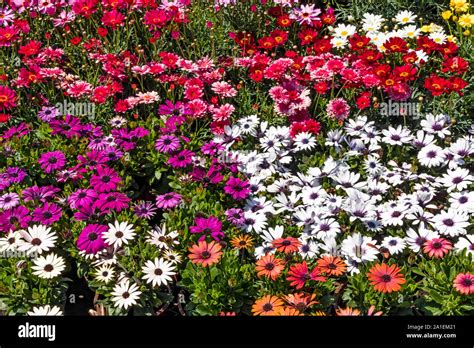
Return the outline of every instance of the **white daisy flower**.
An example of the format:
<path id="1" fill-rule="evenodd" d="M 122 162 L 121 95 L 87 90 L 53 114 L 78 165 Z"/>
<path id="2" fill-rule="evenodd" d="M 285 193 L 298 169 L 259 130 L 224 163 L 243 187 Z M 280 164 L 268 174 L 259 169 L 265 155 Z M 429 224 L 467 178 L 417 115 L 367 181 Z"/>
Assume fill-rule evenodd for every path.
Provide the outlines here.
<path id="1" fill-rule="evenodd" d="M 96 277 L 97 280 L 104 283 L 108 283 L 114 279 L 115 275 L 115 271 L 113 265 L 105 264 L 103 265 L 102 265 L 97 269 L 95 273 Z"/>
<path id="2" fill-rule="evenodd" d="M 398 13 L 395 17 L 395 21 L 399 23 L 400 24 L 404 24 L 413 23 L 417 16 L 413 13 L 410 11 L 406 11 L 406 10 Z"/>
<path id="3" fill-rule="evenodd" d="M 26 251 L 28 255 L 35 253 L 40 255 L 44 252 L 46 252 L 55 247 L 55 243 L 57 239 L 57 237 L 54 232 L 51 231 L 51 228 L 43 225 L 32 225 L 34 226 L 28 227 L 27 231 L 23 230 L 19 231 L 21 238 L 18 250 L 22 251 Z"/>
<path id="4" fill-rule="evenodd" d="M 29 316 L 61 316 L 64 314 L 63 313 L 60 307 L 56 306 L 46 305 L 42 306 L 34 307 L 26 314 Z"/>
<path id="5" fill-rule="evenodd" d="M 40 256 L 33 261 L 34 266 L 32 266 L 33 272 L 31 272 L 41 278 L 48 279 L 56 278 L 55 277 L 60 275 L 65 269 L 66 267 L 64 258 L 61 257 L 53 253 L 44 256 Z"/>
<path id="6" fill-rule="evenodd" d="M 111 293 L 113 302 L 116 307 L 126 309 L 136 304 L 140 297 L 141 292 L 136 284 L 131 284 L 128 279 L 124 279 L 116 285 Z"/>
<path id="7" fill-rule="evenodd" d="M 466 213 L 452 209 L 447 210 L 449 211 L 444 211 L 434 216 L 431 220 L 432 225 L 440 234 L 452 236 L 463 235 L 467 233 L 465 228 L 470 225 L 468 216 Z"/>
<path id="8" fill-rule="evenodd" d="M 405 248 L 406 244 L 405 240 L 399 237 L 395 237 L 389 236 L 384 238 L 381 244 L 383 247 L 387 248 L 390 253 L 394 255 L 402 252 Z"/>
<path id="9" fill-rule="evenodd" d="M 109 224 L 109 229 L 107 232 L 103 233 L 103 237 L 106 243 L 117 248 L 122 246 L 124 244 L 128 244 L 130 240 L 134 240 L 133 239 L 136 234 L 132 224 L 131 226 L 126 222 L 121 222 L 115 221 L 114 224 Z"/>
<path id="10" fill-rule="evenodd" d="M 157 286 L 166 285 L 172 281 L 171 275 L 172 276 L 176 274 L 174 264 L 161 258 L 156 258 L 152 261 L 148 260 L 143 268 L 144 277 L 141 277 L 153 286 Z"/>

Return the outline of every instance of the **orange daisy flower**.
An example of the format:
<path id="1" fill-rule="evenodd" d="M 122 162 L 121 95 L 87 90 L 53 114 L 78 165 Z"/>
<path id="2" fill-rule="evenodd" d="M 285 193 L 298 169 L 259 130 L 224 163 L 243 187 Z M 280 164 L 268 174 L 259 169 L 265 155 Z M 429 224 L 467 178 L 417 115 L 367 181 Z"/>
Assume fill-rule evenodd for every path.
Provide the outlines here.
<path id="1" fill-rule="evenodd" d="M 348 308 L 338 308 L 336 311 L 336 315 L 339 316 L 358 316 L 362 313 L 357 309 L 354 309 L 350 307 L 346 307 Z"/>
<path id="2" fill-rule="evenodd" d="M 284 260 L 277 258 L 272 254 L 267 254 L 259 259 L 256 264 L 256 270 L 259 277 L 265 276 L 274 280 L 278 277 L 284 268 Z"/>
<path id="3" fill-rule="evenodd" d="M 314 300 L 316 296 L 315 294 L 314 294 L 295 293 L 297 294 L 290 294 L 284 297 L 285 301 L 292 307 L 296 309 L 301 312 L 303 312 L 313 305 L 318 303 L 318 301 Z"/>
<path id="4" fill-rule="evenodd" d="M 190 252 L 189 257 L 192 262 L 196 264 L 199 264 L 204 267 L 213 265 L 219 261 L 223 253 L 221 250 L 223 248 L 219 244 L 214 241 L 208 243 L 205 241 L 200 241 L 197 245 L 193 245 L 189 250 Z"/>
<path id="5" fill-rule="evenodd" d="M 402 283 L 403 285 L 406 281 L 404 277 L 400 272 L 400 268 L 394 264 L 390 266 L 384 263 L 378 264 L 371 268 L 367 275 L 372 285 L 374 286 L 375 290 L 384 293 L 389 293 L 400 290 Z"/>
<path id="6" fill-rule="evenodd" d="M 297 239 L 293 237 L 287 237 L 285 238 L 279 238 L 275 240 L 272 242 L 273 246 L 277 249 L 277 251 L 286 253 L 287 254 L 291 253 L 296 252 L 298 251 L 300 246 L 301 246 L 301 242 Z"/>
<path id="7" fill-rule="evenodd" d="M 283 301 L 276 296 L 266 295 L 256 301 L 252 307 L 252 313 L 255 315 L 268 316 L 277 314 L 275 313 L 283 307 Z"/>
<path id="8" fill-rule="evenodd" d="M 241 250 L 239 249 L 244 249 L 248 250 L 252 248 L 253 244 L 253 239 L 251 236 L 247 235 L 241 235 L 234 237 L 231 241 L 231 245 L 235 248 Z"/>
<path id="9" fill-rule="evenodd" d="M 304 314 L 292 307 L 284 306 L 286 307 L 282 307 L 278 308 L 275 312 L 275 315 L 280 316 L 304 316 Z"/>
<path id="10" fill-rule="evenodd" d="M 346 272 L 347 266 L 346 264 L 341 258 L 332 256 L 333 255 L 326 255 L 317 260 L 317 265 L 321 272 L 325 273 L 329 275 L 339 276 Z"/>

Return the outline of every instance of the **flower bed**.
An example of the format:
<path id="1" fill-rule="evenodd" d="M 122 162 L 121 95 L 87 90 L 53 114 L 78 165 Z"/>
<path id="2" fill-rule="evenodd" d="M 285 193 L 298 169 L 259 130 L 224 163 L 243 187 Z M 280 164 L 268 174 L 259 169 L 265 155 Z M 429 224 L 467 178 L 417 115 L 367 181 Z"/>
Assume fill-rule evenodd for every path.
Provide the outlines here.
<path id="1" fill-rule="evenodd" d="M 9 315 L 60 315 L 64 314 L 129 315 L 469 315 L 473 313 L 474 134 L 470 66 L 472 61 L 471 8 L 466 0 L 454 0 L 440 6 L 432 22 L 421 18 L 421 9 L 396 10 L 391 21 L 385 13 L 352 12 L 341 4 L 335 8 L 291 1 L 127 1 L 87 0 L 36 2 L 9 0 L 0 9 L 0 145 L 0 310 Z"/>

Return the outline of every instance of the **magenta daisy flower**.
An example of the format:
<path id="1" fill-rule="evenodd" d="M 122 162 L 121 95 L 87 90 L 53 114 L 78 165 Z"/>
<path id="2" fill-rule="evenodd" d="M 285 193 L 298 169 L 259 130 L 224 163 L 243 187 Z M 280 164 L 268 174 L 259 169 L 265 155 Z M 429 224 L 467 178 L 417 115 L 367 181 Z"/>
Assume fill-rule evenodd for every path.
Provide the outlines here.
<path id="1" fill-rule="evenodd" d="M 60 151 L 51 151 L 53 152 L 48 152 L 41 155 L 38 161 L 41 167 L 46 173 L 50 173 L 57 170 L 63 169 L 66 163 L 66 159 L 64 154 Z"/>
<path id="2" fill-rule="evenodd" d="M 60 207 L 54 203 L 50 203 L 46 202 L 43 206 L 36 208 L 33 212 L 33 220 L 40 223 L 44 225 L 50 225 L 57 221 L 61 218 L 62 211 Z"/>
<path id="3" fill-rule="evenodd" d="M 71 194 L 68 198 L 68 202 L 71 208 L 76 209 L 82 206 L 89 206 L 96 200 L 98 196 L 97 192 L 91 189 L 79 189 L 71 193 Z"/>
<path id="4" fill-rule="evenodd" d="M 213 141 L 212 141 L 205 143 L 201 148 L 201 152 L 206 155 L 214 155 L 224 150 L 224 147 L 220 144 Z"/>
<path id="5" fill-rule="evenodd" d="M 180 146 L 180 143 L 178 138 L 174 136 L 170 135 L 164 135 L 155 141 L 155 149 L 160 152 L 163 153 L 169 153 L 178 150 Z"/>
<path id="6" fill-rule="evenodd" d="M 25 188 L 22 192 L 22 197 L 25 202 L 32 201 L 45 203 L 55 197 L 57 193 L 61 191 L 60 189 L 51 185 L 38 187 L 40 186 L 35 186 L 37 185 L 31 187 Z"/>
<path id="7" fill-rule="evenodd" d="M 128 205 L 131 199 L 126 195 L 120 192 L 110 192 L 108 193 L 101 193 L 97 201 L 93 204 L 93 208 L 97 207 L 102 211 L 108 211 L 113 210 L 119 212 L 123 210 L 128 208 Z"/>
<path id="8" fill-rule="evenodd" d="M 16 230 L 19 228 L 23 229 L 28 227 L 28 224 L 31 220 L 31 216 L 29 215 L 29 211 L 26 207 L 22 206 L 17 206 L 17 207 L 10 209 L 0 213 L 0 231 L 7 232 L 11 230 Z"/>
<path id="9" fill-rule="evenodd" d="M 104 225 L 96 224 L 92 224 L 86 226 L 82 231 L 78 238 L 77 243 L 76 243 L 79 250 L 84 251 L 88 254 L 95 254 L 102 250 L 106 247 L 106 243 L 103 239 L 102 234 L 107 231 L 108 231 L 108 227 Z"/>
<path id="10" fill-rule="evenodd" d="M 168 164 L 169 164 L 174 167 L 181 168 L 185 167 L 192 163 L 192 157 L 194 156 L 194 152 L 185 149 L 175 155 L 170 157 L 168 160 Z"/>
<path id="11" fill-rule="evenodd" d="M 218 241 L 225 236 L 222 230 L 222 223 L 217 217 L 211 216 L 208 218 L 203 218 L 199 217 L 195 218 L 195 225 L 189 228 L 190 232 L 195 234 L 200 233 L 204 234 L 200 237 L 199 241 L 205 240 L 206 236 L 211 236 L 214 240 Z"/>
<path id="12" fill-rule="evenodd" d="M 104 192 L 109 192 L 115 190 L 117 186 L 121 181 L 120 176 L 112 169 L 108 167 L 102 166 L 96 169 L 97 174 L 93 175 L 90 180 L 90 183 L 94 190 L 101 193 Z"/>
<path id="13" fill-rule="evenodd" d="M 247 181 L 243 181 L 238 178 L 232 177 L 230 177 L 226 183 L 224 190 L 227 194 L 231 195 L 234 199 L 238 200 L 247 198 L 248 194 L 250 193 L 249 184 Z"/>
<path id="14" fill-rule="evenodd" d="M 156 199 L 156 206 L 161 209 L 171 209 L 176 207 L 181 201 L 182 197 L 180 194 L 174 192 L 170 192 L 165 194 L 157 196 Z"/>

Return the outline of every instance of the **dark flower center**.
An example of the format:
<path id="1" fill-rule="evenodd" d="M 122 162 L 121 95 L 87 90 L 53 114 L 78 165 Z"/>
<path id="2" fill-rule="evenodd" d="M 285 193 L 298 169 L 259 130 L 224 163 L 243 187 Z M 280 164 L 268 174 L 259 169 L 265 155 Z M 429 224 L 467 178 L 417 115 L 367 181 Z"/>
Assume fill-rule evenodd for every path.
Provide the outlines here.
<path id="1" fill-rule="evenodd" d="M 41 245 L 42 241 L 38 238 L 33 238 L 35 239 L 32 239 L 31 243 L 32 245 L 37 246 Z"/>
<path id="2" fill-rule="evenodd" d="M 444 225 L 451 227 L 454 225 L 454 221 L 451 219 L 444 219 L 443 222 Z"/>
<path id="3" fill-rule="evenodd" d="M 105 183 L 106 183 L 110 182 L 111 178 L 109 177 L 111 176 L 105 175 L 102 177 L 102 181 Z"/>
<path id="4" fill-rule="evenodd" d="M 275 266 L 273 263 L 268 263 L 265 265 L 265 269 L 269 271 L 273 270 Z"/>
<path id="5" fill-rule="evenodd" d="M 88 239 L 91 241 L 93 241 L 97 240 L 98 236 L 97 233 L 93 232 L 88 235 Z"/>
<path id="6" fill-rule="evenodd" d="M 130 297 L 130 293 L 128 292 L 124 292 L 122 295 L 123 298 L 126 299 Z"/>
<path id="7" fill-rule="evenodd" d="M 442 245 L 441 244 L 440 242 L 434 242 L 432 245 L 433 248 L 436 249 L 440 249 Z"/>
<path id="8" fill-rule="evenodd" d="M 287 240 L 284 240 L 282 243 L 283 246 L 287 246 L 291 245 L 291 241 Z"/>
<path id="9" fill-rule="evenodd" d="M 332 270 L 337 269 L 337 267 L 334 263 L 330 263 L 329 265 L 328 263 L 328 268 Z"/>
<path id="10" fill-rule="evenodd" d="M 160 269 L 155 269 L 154 274 L 158 276 L 162 275 L 163 273 L 164 272 Z"/>
<path id="11" fill-rule="evenodd" d="M 266 312 L 272 311 L 273 310 L 273 306 L 269 303 L 267 303 L 263 305 L 262 309 Z"/>
<path id="12" fill-rule="evenodd" d="M 462 282 L 464 286 L 471 286 L 473 284 L 472 279 L 468 278 L 464 278 Z"/>
<path id="13" fill-rule="evenodd" d="M 53 157 L 50 157 L 48 160 L 48 161 L 50 164 L 54 164 L 57 163 L 57 158 Z"/>
<path id="14" fill-rule="evenodd" d="M 49 272 L 53 271 L 54 267 L 50 264 L 49 264 L 44 267 L 44 271 Z"/>
<path id="15" fill-rule="evenodd" d="M 387 283 L 391 281 L 391 279 L 392 279 L 390 275 L 386 274 L 385 274 L 381 277 L 382 279 L 382 281 Z"/>
<path id="16" fill-rule="evenodd" d="M 203 251 L 201 254 L 201 258 L 206 259 L 210 258 L 211 255 L 209 251 Z"/>
<path id="17" fill-rule="evenodd" d="M 124 233 L 120 231 L 117 231 L 115 234 L 116 237 L 118 238 L 122 238 L 124 235 Z"/>

